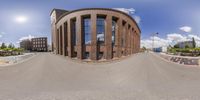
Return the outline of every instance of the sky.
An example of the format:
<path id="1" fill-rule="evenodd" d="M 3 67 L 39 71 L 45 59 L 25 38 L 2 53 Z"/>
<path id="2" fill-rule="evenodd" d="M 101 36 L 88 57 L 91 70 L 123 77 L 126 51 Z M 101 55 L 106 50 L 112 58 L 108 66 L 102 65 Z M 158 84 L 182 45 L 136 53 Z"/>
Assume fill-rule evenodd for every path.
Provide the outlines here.
<path id="1" fill-rule="evenodd" d="M 124 11 L 130 14 L 137 22 L 141 30 L 141 47 L 146 46 L 144 47 L 151 48 L 152 44 L 153 34 L 158 32 L 159 34 L 154 36 L 155 43 L 155 47 L 173 45 L 178 42 L 182 41 L 191 40 L 192 37 L 194 37 L 196 41 L 198 46 L 200 46 L 200 8 L 199 3 L 200 5 L 200 0 L 0 0 L 0 43 L 4 42 L 8 44 L 11 43 L 16 44 L 14 45 L 19 46 L 19 42 L 24 39 L 28 39 L 28 38 L 45 36 L 48 37 L 48 41 L 50 45 L 51 39 L 50 14 L 53 8 L 72 10 L 83 8 L 116 8 Z"/>

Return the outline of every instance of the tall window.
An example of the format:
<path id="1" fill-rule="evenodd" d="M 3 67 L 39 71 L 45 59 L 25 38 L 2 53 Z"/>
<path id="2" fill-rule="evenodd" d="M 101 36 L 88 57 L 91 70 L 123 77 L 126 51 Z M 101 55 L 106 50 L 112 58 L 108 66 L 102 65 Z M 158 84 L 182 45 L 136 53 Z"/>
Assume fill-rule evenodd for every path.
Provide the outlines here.
<path id="1" fill-rule="evenodd" d="M 122 47 L 125 47 L 125 39 L 126 29 L 126 25 L 125 24 L 127 23 L 123 22 L 123 26 L 122 35 L 122 40 L 121 44 L 122 42 Z"/>
<path id="2" fill-rule="evenodd" d="M 83 19 L 84 23 L 83 25 L 85 40 L 84 38 L 85 44 L 90 44 L 91 42 L 91 22 L 90 18 L 85 18 Z"/>
<path id="3" fill-rule="evenodd" d="M 112 23 L 112 43 L 113 47 L 115 43 L 115 39 L 116 29 L 116 21 L 113 20 Z"/>
<path id="4" fill-rule="evenodd" d="M 78 41 L 77 43 L 78 40 L 77 36 L 77 32 L 76 28 L 77 30 L 76 20 L 72 20 L 72 36 L 74 45 L 77 45 Z"/>
<path id="5" fill-rule="evenodd" d="M 105 38 L 105 18 L 97 18 L 97 42 L 100 44 L 104 44 Z"/>

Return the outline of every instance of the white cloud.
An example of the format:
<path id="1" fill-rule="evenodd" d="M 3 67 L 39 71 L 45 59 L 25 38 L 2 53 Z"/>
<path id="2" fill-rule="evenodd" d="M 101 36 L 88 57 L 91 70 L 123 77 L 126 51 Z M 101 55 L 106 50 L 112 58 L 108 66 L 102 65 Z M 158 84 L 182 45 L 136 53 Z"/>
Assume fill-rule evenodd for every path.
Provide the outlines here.
<path id="1" fill-rule="evenodd" d="M 141 22 L 141 18 L 138 16 L 133 16 L 133 17 L 137 23 L 140 23 Z"/>
<path id="2" fill-rule="evenodd" d="M 29 36 L 22 37 L 18 40 L 20 41 L 29 39 L 30 40 L 35 37 L 31 35 L 27 35 Z"/>
<path id="3" fill-rule="evenodd" d="M 173 33 L 171 34 L 167 34 L 167 39 L 171 41 L 172 42 L 176 42 L 187 41 L 188 40 L 187 37 L 177 33 Z"/>
<path id="4" fill-rule="evenodd" d="M 190 33 L 192 30 L 192 28 L 188 26 L 182 26 L 184 27 L 180 27 L 179 29 L 184 32 Z"/>
<path id="5" fill-rule="evenodd" d="M 143 46 L 147 48 L 152 48 L 152 46 L 155 47 L 163 47 L 164 46 L 165 47 L 169 45 L 170 41 L 166 39 L 160 38 L 156 36 L 157 37 L 152 38 L 154 37 L 150 37 L 150 39 L 146 39 L 141 41 L 141 47 L 143 47 Z M 154 41 L 155 42 L 153 42 L 153 41 Z M 153 44 L 154 43 L 154 46 Z"/>
<path id="6" fill-rule="evenodd" d="M 194 37 L 194 38 L 196 42 L 197 47 L 200 47 L 200 36 L 192 34 L 191 34 L 184 36 L 180 34 L 176 33 L 170 33 L 172 34 L 167 34 L 167 37 L 165 38 L 154 37 L 154 47 L 165 47 L 171 45 L 173 46 L 174 45 L 179 42 L 186 41 L 191 41 L 193 37 Z M 152 48 L 153 40 L 152 42 L 153 38 L 153 37 L 148 38 L 150 39 L 145 39 L 141 40 L 141 47 L 143 47 L 143 46 L 147 48 Z"/>
<path id="7" fill-rule="evenodd" d="M 131 15 L 131 14 L 135 14 L 135 9 L 133 8 L 112 8 L 123 12 L 124 12 Z"/>
<path id="8" fill-rule="evenodd" d="M 112 8 L 123 12 L 124 12 L 132 16 L 138 24 L 139 24 L 141 20 L 140 16 L 135 15 L 136 10 L 133 8 Z"/>
<path id="9" fill-rule="evenodd" d="M 4 34 L 7 34 L 4 32 L 0 32 L 0 38 L 3 37 Z"/>

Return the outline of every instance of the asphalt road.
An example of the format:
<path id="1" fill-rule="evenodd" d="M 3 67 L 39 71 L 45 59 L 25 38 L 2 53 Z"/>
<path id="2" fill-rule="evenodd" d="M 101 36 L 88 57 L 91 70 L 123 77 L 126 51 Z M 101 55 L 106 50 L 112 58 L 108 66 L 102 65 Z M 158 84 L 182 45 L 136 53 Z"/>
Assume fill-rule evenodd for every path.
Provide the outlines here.
<path id="1" fill-rule="evenodd" d="M 149 53 L 139 54 L 133 56 L 123 60 L 119 62 L 110 63 L 106 64 L 94 64 L 80 63 L 72 61 L 61 56 L 56 55 L 48 53 L 44 53 L 36 56 L 25 62 L 15 65 L 3 67 L 0 68 L 0 100 L 200 100 L 200 68 L 194 67 L 188 67 L 167 62 Z"/>

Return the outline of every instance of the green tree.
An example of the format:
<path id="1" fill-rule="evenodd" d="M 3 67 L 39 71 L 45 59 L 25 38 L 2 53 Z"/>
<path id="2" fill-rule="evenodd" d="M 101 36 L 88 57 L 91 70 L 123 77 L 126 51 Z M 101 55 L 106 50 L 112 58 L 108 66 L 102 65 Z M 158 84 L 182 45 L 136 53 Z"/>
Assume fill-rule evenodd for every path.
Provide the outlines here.
<path id="1" fill-rule="evenodd" d="M 8 48 L 14 49 L 15 47 L 11 42 L 8 46 Z"/>
<path id="2" fill-rule="evenodd" d="M 180 47 L 176 44 L 175 46 L 174 44 L 174 48 L 178 48 Z"/>
<path id="3" fill-rule="evenodd" d="M 196 48 L 196 43 L 194 37 L 192 39 L 193 48 Z"/>
<path id="4" fill-rule="evenodd" d="M 189 45 L 187 44 L 186 43 L 185 48 L 189 48 Z"/>
<path id="5" fill-rule="evenodd" d="M 142 49 L 145 50 L 146 50 L 146 47 L 143 46 Z"/>
<path id="6" fill-rule="evenodd" d="M 1 44 L 1 49 L 3 49 L 7 48 L 6 44 L 4 43 Z"/>

